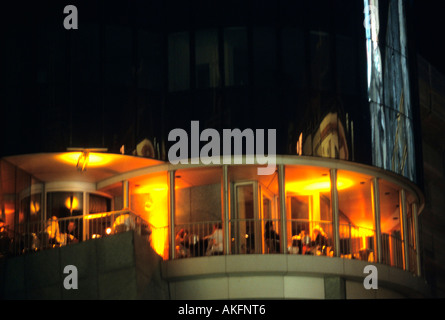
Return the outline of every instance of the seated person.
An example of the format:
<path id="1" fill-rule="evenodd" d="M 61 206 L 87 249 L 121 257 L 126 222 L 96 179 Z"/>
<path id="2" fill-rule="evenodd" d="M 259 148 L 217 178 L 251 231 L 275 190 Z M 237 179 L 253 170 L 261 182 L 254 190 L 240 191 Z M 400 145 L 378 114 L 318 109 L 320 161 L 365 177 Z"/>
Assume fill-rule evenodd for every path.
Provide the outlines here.
<path id="1" fill-rule="evenodd" d="M 75 225 L 74 221 L 68 222 L 66 233 L 60 232 L 59 223 L 57 216 L 53 216 L 47 221 L 46 232 L 48 235 L 48 241 L 50 245 L 54 247 L 57 246 L 63 246 L 68 244 L 77 242 L 77 240 L 73 234 L 75 229 Z"/>
<path id="2" fill-rule="evenodd" d="M 76 225 L 74 221 L 69 221 L 67 227 L 66 240 L 67 244 L 72 243 L 77 243 L 78 241 L 77 237 L 76 236 Z"/>
<path id="3" fill-rule="evenodd" d="M 190 256 L 189 255 L 189 250 L 186 246 L 186 241 L 188 233 L 185 229 L 182 228 L 176 235 L 175 240 L 175 245 L 176 251 L 178 258 L 182 258 Z"/>
<path id="4" fill-rule="evenodd" d="M 113 227 L 114 233 L 126 232 L 127 231 L 136 229 L 135 228 L 135 219 L 131 217 L 129 213 L 125 213 L 120 215 L 114 220 Z"/>
<path id="5" fill-rule="evenodd" d="M 56 216 L 52 216 L 49 220 L 48 218 L 46 229 L 46 233 L 48 234 L 49 243 L 54 247 L 55 246 L 59 246 L 64 241 L 63 236 L 61 236 L 59 229 L 58 219 Z"/>
<path id="6" fill-rule="evenodd" d="M 264 233 L 265 240 L 269 248 L 269 252 L 272 253 L 279 253 L 280 251 L 280 240 L 279 236 L 273 229 L 273 225 L 272 221 L 268 221 L 265 226 L 265 235 Z"/>
<path id="7" fill-rule="evenodd" d="M 316 250 L 320 251 L 321 254 L 326 255 L 328 242 L 327 240 L 327 236 L 326 234 L 321 227 L 315 227 L 313 232 L 314 232 L 315 239 L 314 244 L 316 248 Z"/>
<path id="8" fill-rule="evenodd" d="M 218 223 L 214 225 L 212 234 L 205 237 L 204 236 L 204 240 L 209 240 L 207 248 L 206 255 L 218 255 L 223 254 L 223 232 L 221 223 Z"/>

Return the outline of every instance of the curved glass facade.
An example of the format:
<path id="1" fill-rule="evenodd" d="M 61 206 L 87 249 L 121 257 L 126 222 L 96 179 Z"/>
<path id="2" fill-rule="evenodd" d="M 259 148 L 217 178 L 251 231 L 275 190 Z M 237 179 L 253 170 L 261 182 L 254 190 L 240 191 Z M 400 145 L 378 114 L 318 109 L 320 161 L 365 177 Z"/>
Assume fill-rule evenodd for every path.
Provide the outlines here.
<path id="1" fill-rule="evenodd" d="M 70 182 L 71 170 L 58 176 L 57 182 L 41 183 L 30 174 L 5 161 L 1 161 L 2 212 L 5 216 L 2 239 L 9 238 L 9 245 L 4 248 L 6 252 L 18 254 L 47 248 L 46 242 L 52 239 L 59 246 L 70 245 L 70 239 L 77 242 L 106 236 L 131 229 L 147 236 L 152 248 L 165 260 L 189 258 L 213 255 L 276 254 L 309 255 L 353 259 L 388 265 L 419 274 L 420 253 L 418 249 L 418 208 L 423 205 L 422 194 L 413 183 L 396 175 L 371 166 L 355 165 L 347 161 L 333 162 L 329 158 L 316 161 L 312 158 L 287 156 L 278 160 L 276 171 L 270 175 L 258 175 L 258 165 L 177 165 L 163 164 L 142 168 L 138 174 L 131 171 L 113 175 L 97 184 Z M 56 156 L 48 154 L 48 159 Z"/>

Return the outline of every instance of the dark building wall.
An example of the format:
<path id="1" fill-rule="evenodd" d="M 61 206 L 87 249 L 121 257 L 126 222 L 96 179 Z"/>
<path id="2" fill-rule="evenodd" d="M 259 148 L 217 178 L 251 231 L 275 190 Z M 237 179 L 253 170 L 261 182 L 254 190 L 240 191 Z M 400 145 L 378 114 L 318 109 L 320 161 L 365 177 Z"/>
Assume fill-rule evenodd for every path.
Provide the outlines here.
<path id="1" fill-rule="evenodd" d="M 349 0 L 340 2 L 331 0 L 301 1 L 186 1 L 79 1 L 71 2 L 49 1 L 29 4 L 29 12 L 23 14 L 19 5 L 10 7 L 6 21 L 10 28 L 3 30 L 8 48 L 4 53 L 1 83 L 4 88 L 5 115 L 10 120 L 1 130 L 12 138 L 5 141 L 4 155 L 38 152 L 64 151 L 68 147 L 105 147 L 116 153 L 124 144 L 127 153 L 131 153 L 139 142 L 148 137 L 154 145 L 155 157 L 166 160 L 166 150 L 174 143 L 166 139 L 171 129 L 182 128 L 190 132 L 190 120 L 200 120 L 201 129 L 214 128 L 220 131 L 225 128 L 277 129 L 277 154 L 297 154 L 299 137 L 303 133 L 304 155 L 325 156 L 379 165 L 417 179 L 386 162 L 378 164 L 371 150 L 381 142 L 372 140 L 373 130 L 367 86 L 367 60 L 364 6 L 362 1 Z M 389 77 L 397 72 L 386 66 L 397 65 L 389 58 L 397 40 L 396 23 L 388 18 L 395 1 L 380 1 L 382 65 L 388 92 L 392 91 L 390 84 L 401 82 Z M 398 105 L 381 103 L 389 122 L 385 124 L 387 153 L 392 148 Z M 63 29 L 63 8 L 69 4 L 77 5 L 79 15 L 79 30 Z M 324 147 L 321 142 L 331 134 L 340 141 L 331 147 Z M 398 150 L 403 157 L 403 144 Z M 409 145 L 408 154 L 414 153 Z M 398 92 L 394 101 L 401 98 Z"/>
<path id="2" fill-rule="evenodd" d="M 445 237 L 444 233 L 445 227 L 445 200 L 443 196 L 443 191 L 445 187 L 445 140 L 443 139 L 445 122 L 445 76 L 436 69 L 420 56 L 418 69 L 419 77 L 419 92 L 421 109 L 424 175 L 425 208 L 419 218 L 419 225 L 423 256 L 422 262 L 424 275 L 437 297 L 445 298 Z"/>
<path id="3" fill-rule="evenodd" d="M 0 260 L 1 292 L 1 298 L 6 299 L 118 299 L 169 299 L 168 287 L 165 281 L 161 279 L 161 259 L 151 248 L 145 238 L 140 237 L 132 232 L 126 232 L 110 237 L 87 241 L 51 250 L 42 251 Z M 78 289 L 65 289 L 63 283 L 68 274 L 63 274 L 66 265 L 75 265 L 78 272 Z"/>

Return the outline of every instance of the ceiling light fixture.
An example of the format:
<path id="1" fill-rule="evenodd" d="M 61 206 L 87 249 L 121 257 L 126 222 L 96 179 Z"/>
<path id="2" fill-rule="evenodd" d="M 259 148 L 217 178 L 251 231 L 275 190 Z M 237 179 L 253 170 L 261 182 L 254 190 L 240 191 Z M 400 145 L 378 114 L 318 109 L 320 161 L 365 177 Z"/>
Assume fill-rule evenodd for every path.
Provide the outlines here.
<path id="1" fill-rule="evenodd" d="M 69 153 L 62 155 L 62 159 L 69 162 L 75 162 L 77 170 L 83 172 L 87 170 L 87 167 L 89 163 L 96 164 L 105 163 L 104 158 L 106 156 L 98 155 L 97 152 L 105 152 L 109 149 L 105 148 L 94 148 L 90 149 L 74 148 L 66 148 Z"/>

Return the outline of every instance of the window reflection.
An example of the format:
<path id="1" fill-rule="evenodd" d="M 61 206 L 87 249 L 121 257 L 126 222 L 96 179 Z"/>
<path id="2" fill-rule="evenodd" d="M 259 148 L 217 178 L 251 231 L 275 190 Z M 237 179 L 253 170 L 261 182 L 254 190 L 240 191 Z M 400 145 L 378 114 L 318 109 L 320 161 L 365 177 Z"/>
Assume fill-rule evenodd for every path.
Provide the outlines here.
<path id="1" fill-rule="evenodd" d="M 164 81 L 163 65 L 164 60 L 163 53 L 163 45 L 162 47 L 163 40 L 160 34 L 146 31 L 144 30 L 138 30 L 138 70 L 137 74 L 138 78 L 138 88 L 147 88 L 151 90 L 162 90 Z"/>
<path id="2" fill-rule="evenodd" d="M 311 31 L 310 35 L 311 69 L 311 88 L 318 90 L 332 90 L 333 86 L 332 70 L 331 57 L 331 39 L 328 33 Z"/>
<path id="3" fill-rule="evenodd" d="M 269 86 L 276 83 L 277 70 L 276 59 L 276 42 L 275 29 L 259 27 L 253 29 L 253 50 L 254 84 L 257 86 Z"/>
<path id="4" fill-rule="evenodd" d="M 168 73 L 169 91 L 180 91 L 189 89 L 190 85 L 190 53 L 189 32 L 179 32 L 177 33 L 173 33 L 168 36 Z"/>
<path id="5" fill-rule="evenodd" d="M 202 88 L 217 87 L 219 84 L 219 77 L 220 79 L 219 68 L 218 43 L 218 37 L 217 30 L 200 30 L 195 33 L 195 39 L 196 51 L 195 55 L 196 75 L 196 88 Z"/>
<path id="6" fill-rule="evenodd" d="M 283 28 L 282 33 L 282 45 L 283 55 L 282 59 L 283 67 L 283 72 L 285 77 L 284 82 L 285 85 L 295 85 L 300 88 L 303 88 L 306 82 L 305 51 L 304 33 L 301 29 L 293 28 Z"/>
<path id="7" fill-rule="evenodd" d="M 247 32 L 246 28 L 226 28 L 224 31 L 224 54 L 225 86 L 233 86 L 246 85 L 248 81 L 248 61 L 247 38 Z"/>
<path id="8" fill-rule="evenodd" d="M 328 112 L 321 120 L 312 131 L 308 130 L 300 137 L 304 140 L 302 150 L 303 155 L 307 155 L 346 160 L 348 160 L 350 151 L 349 150 L 347 133 L 343 124 L 343 120 L 337 112 Z"/>

